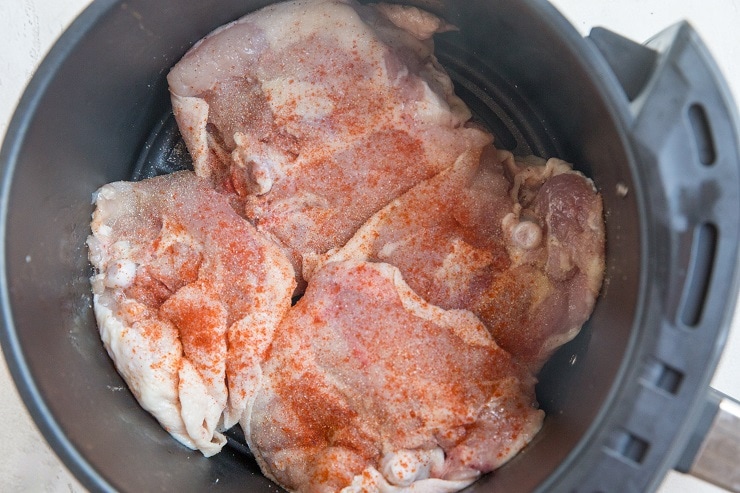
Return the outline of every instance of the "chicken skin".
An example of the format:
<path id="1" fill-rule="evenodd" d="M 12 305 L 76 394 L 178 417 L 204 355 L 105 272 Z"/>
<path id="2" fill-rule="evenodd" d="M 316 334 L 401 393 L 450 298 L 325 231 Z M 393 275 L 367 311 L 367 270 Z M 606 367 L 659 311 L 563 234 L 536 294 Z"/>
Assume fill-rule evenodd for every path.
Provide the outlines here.
<path id="1" fill-rule="evenodd" d="M 388 5 L 364 6 L 349 0 L 304 0 L 274 4 L 218 29 L 196 44 L 168 74 L 175 116 L 199 175 L 210 179 L 219 190 L 232 194 L 236 209 L 283 247 L 293 263 L 299 283 L 302 279 L 303 258 L 343 245 L 372 214 L 415 184 L 452 165 L 463 151 L 489 143 L 490 135 L 465 125 L 471 114 L 463 102 L 454 95 L 452 83 L 434 56 L 431 35 L 451 28 L 435 16 L 414 8 Z"/>
<path id="2" fill-rule="evenodd" d="M 353 259 L 387 262 L 399 268 L 406 281 L 423 299 L 447 309 L 469 309 L 482 319 L 499 345 L 523 362 L 536 373 L 556 348 L 573 338 L 590 315 L 601 285 L 604 268 L 604 225 L 601 199 L 590 181 L 562 161 L 530 158 L 516 162 L 511 153 L 497 151 L 491 145 L 485 149 L 464 153 L 451 168 L 420 184 L 386 206 L 365 223 L 345 246 L 313 260 L 306 274 L 310 280 L 311 269 L 325 262 Z"/>
<path id="3" fill-rule="evenodd" d="M 447 493 L 460 490 L 508 461 L 532 440 L 544 422 L 535 397 L 536 374 L 555 350 L 577 334 L 594 308 L 604 274 L 604 225 L 601 199 L 592 182 L 563 161 L 521 158 L 495 148 L 492 135 L 471 121 L 471 111 L 454 93 L 452 81 L 434 57 L 432 36 L 455 28 L 434 15 L 414 7 L 386 4 L 360 4 L 353 0 L 293 0 L 268 6 L 213 31 L 194 45 L 168 73 L 173 112 L 195 169 L 132 183 L 114 182 L 97 191 L 89 246 L 94 307 L 103 344 L 137 400 L 180 442 L 211 457 L 227 442 L 222 432 L 238 423 L 263 473 L 286 489 L 302 493 L 409 492 Z"/>
<path id="4" fill-rule="evenodd" d="M 529 442 L 540 428 L 544 413 L 536 408 L 533 376 L 498 346 L 480 321 L 467 310 L 444 310 L 426 302 L 408 287 L 397 268 L 387 264 L 351 260 L 329 263 L 313 275 L 305 294 L 280 325 L 264 371 L 263 387 L 242 427 L 264 473 L 288 489 L 301 492 L 366 491 L 457 491 L 505 462 Z"/>
<path id="5" fill-rule="evenodd" d="M 186 446 L 198 449 L 208 456 L 217 453 L 226 442 L 219 430 L 235 424 L 252 401 L 260 379 L 260 367 L 276 326 L 290 307 L 295 282 L 292 268 L 284 253 L 233 211 L 226 198 L 212 190 L 206 181 L 187 171 L 134 183 L 118 182 L 105 185 L 95 195 L 96 208 L 88 241 L 90 260 L 97 272 L 93 277 L 94 309 L 103 343 L 125 381 L 144 409 L 153 414 L 167 431 Z"/>

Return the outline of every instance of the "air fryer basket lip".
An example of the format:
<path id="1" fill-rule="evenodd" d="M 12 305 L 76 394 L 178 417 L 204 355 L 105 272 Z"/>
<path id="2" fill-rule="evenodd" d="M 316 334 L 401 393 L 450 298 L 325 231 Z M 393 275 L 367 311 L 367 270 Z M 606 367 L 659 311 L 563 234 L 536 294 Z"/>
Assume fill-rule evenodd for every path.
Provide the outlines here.
<path id="1" fill-rule="evenodd" d="M 642 143 L 634 139 L 635 118 L 612 71 L 596 50 L 577 33 L 571 24 L 546 2 L 526 0 L 520 2 L 524 9 L 547 20 L 573 54 L 588 71 L 594 85 L 601 93 L 623 143 L 635 186 L 633 191 L 639 212 L 640 272 L 634 320 L 623 358 L 604 403 L 578 444 L 558 467 L 538 489 L 544 491 L 574 487 L 583 484 L 583 476 L 596 470 L 596 458 L 604 454 L 613 458 L 614 450 L 609 448 L 610 433 L 615 429 L 622 429 L 624 417 L 633 416 L 625 402 L 632 401 L 652 345 L 659 345 L 645 328 L 662 322 L 660 293 L 650 293 L 653 277 L 664 278 L 666 273 L 657 271 L 650 253 L 660 240 L 650 228 L 658 211 L 669 199 L 649 196 L 644 184 L 656 177 L 644 167 L 651 153 L 644 151 Z M 96 471 L 69 439 L 52 412 L 29 370 L 26 355 L 18 339 L 10 300 L 12 288 L 8 283 L 6 242 L 2 242 L 0 274 L 5 281 L 0 289 L 5 330 L 0 335 L 7 362 L 21 394 L 34 419 L 53 448 L 65 463 L 86 486 L 94 490 L 111 491 L 115 489 L 109 480 Z M 0 158 L 3 167 L 0 230 L 6 233 L 9 199 L 18 158 L 23 148 L 25 135 L 48 86 L 67 57 L 84 38 L 90 29 L 121 3 L 115 0 L 96 0 L 77 19 L 57 42 L 40 67 L 23 96 L 9 127 Z M 729 327 L 730 308 L 725 308 L 711 341 L 703 343 L 708 356 L 702 373 L 689 382 L 693 390 L 687 409 L 683 424 L 691 424 L 702 403 L 695 395 L 707 386 L 715 367 Z M 650 471 L 656 481 L 672 463 L 675 453 L 666 455 L 657 468 Z M 737 293 L 737 264 L 728 291 L 730 296 Z M 666 444 L 682 445 L 684 438 L 666 437 Z M 735 147 L 738 140 L 735 132 Z"/>

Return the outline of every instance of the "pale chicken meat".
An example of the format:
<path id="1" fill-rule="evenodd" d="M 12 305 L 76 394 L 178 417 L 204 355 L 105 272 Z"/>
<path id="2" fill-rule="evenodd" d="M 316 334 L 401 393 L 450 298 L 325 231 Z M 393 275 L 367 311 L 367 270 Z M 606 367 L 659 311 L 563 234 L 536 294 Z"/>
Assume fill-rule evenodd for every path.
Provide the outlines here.
<path id="1" fill-rule="evenodd" d="M 103 186 L 95 195 L 95 209 L 88 243 L 90 260 L 97 272 L 92 279 L 95 312 L 102 340 L 117 369 L 144 409 L 153 414 L 167 431 L 184 444 L 209 456 L 219 451 L 226 442 L 219 430 L 230 427 L 245 413 L 259 387 L 260 367 L 276 326 L 290 307 L 295 282 L 292 267 L 282 251 L 233 211 L 226 198 L 212 190 L 204 180 L 187 171 L 135 183 L 117 182 Z"/>
<path id="2" fill-rule="evenodd" d="M 328 264 L 313 275 L 305 294 L 280 325 L 264 368 L 263 386 L 243 424 L 249 444 L 265 474 L 291 491 L 303 492 L 366 491 L 392 492 L 409 491 L 450 492 L 463 488 L 483 474 L 501 465 L 527 444 L 541 427 L 543 416 L 534 399 L 534 377 L 497 344 L 477 317 L 465 310 L 444 310 L 426 302 L 408 287 L 397 268 L 387 264 L 348 260 Z"/>
<path id="3" fill-rule="evenodd" d="M 175 117 L 194 162 L 196 174 L 209 178 L 220 191 L 232 194 L 235 208 L 286 250 L 301 282 L 303 260 L 344 244 L 361 224 L 384 205 L 419 182 L 452 165 L 461 152 L 490 143 L 490 135 L 465 125 L 471 115 L 466 105 L 454 95 L 452 82 L 433 56 L 432 34 L 452 28 L 435 16 L 415 8 L 389 5 L 363 6 L 351 0 L 301 0 L 271 5 L 217 30 L 196 44 L 168 74 Z"/>
<path id="4" fill-rule="evenodd" d="M 573 338 L 590 315 L 601 285 L 604 268 L 604 225 L 601 199 L 590 181 L 562 161 L 531 158 L 517 162 L 512 155 L 489 146 L 485 150 L 470 151 L 462 155 L 453 166 L 394 200 L 365 223 L 347 244 L 315 261 L 305 273 L 310 280 L 311 269 L 324 262 L 354 259 L 388 262 L 398 267 L 411 287 L 426 300 L 445 308 L 469 309 L 482 319 L 500 345 L 536 372 L 556 348 Z"/>
<path id="5" fill-rule="evenodd" d="M 432 36 L 455 28 L 419 8 L 387 4 L 362 5 L 352 0 L 297 0 L 270 5 L 218 29 L 194 45 L 168 74 L 174 114 L 195 169 L 134 183 L 114 182 L 97 191 L 89 245 L 95 313 L 104 345 L 135 397 L 178 440 L 210 457 L 224 447 L 224 431 L 238 422 L 263 473 L 292 492 L 453 492 L 505 463 L 530 442 L 544 422 L 535 398 L 535 375 L 555 349 L 576 335 L 593 308 L 604 272 L 604 229 L 601 200 L 591 181 L 560 160 L 521 159 L 494 148 L 492 136 L 475 124 L 434 55 Z"/>

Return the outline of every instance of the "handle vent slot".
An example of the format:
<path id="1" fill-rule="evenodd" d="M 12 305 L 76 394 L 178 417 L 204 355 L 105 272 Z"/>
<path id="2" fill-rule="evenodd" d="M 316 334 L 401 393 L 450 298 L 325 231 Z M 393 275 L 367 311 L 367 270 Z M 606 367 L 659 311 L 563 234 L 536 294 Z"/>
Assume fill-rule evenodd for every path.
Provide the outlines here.
<path id="1" fill-rule="evenodd" d="M 693 328 L 700 323 L 712 275 L 716 253 L 718 237 L 717 227 L 711 223 L 702 223 L 695 228 L 692 243 L 692 253 L 683 294 L 683 301 L 680 314 L 680 320 L 685 326 Z"/>
<path id="2" fill-rule="evenodd" d="M 693 103 L 688 110 L 688 117 L 694 138 L 699 161 L 706 166 L 710 166 L 714 164 L 716 160 L 716 149 L 710 124 L 704 107 L 697 103 Z"/>
<path id="3" fill-rule="evenodd" d="M 622 457 L 635 464 L 640 464 L 646 456 L 650 445 L 649 442 L 623 429 L 618 429 L 613 432 L 609 438 L 607 446 Z"/>
<path id="4" fill-rule="evenodd" d="M 654 387 L 673 395 L 677 395 L 684 377 L 684 373 L 672 367 L 657 359 L 651 359 L 646 366 L 645 372 L 643 376 L 643 380 Z"/>

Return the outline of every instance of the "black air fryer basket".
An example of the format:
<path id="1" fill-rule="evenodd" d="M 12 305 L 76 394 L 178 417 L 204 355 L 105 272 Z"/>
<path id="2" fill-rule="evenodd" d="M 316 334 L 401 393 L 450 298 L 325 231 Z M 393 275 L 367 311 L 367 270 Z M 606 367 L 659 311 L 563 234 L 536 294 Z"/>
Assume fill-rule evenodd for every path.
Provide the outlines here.
<path id="1" fill-rule="evenodd" d="M 561 349 L 541 372 L 537 398 L 548 415 L 540 435 L 511 462 L 468 488 L 472 492 L 620 492 L 654 490 L 669 467 L 690 470 L 707 429 L 728 412 L 717 405 L 724 398 L 708 387 L 726 336 L 738 290 L 738 245 L 740 241 L 740 140 L 735 106 L 718 71 L 700 39 L 688 24 L 676 24 L 641 46 L 601 28 L 584 39 L 549 3 L 539 0 L 419 0 L 412 3 L 437 13 L 461 29 L 437 36 L 437 55 L 456 83 L 457 92 L 496 136 L 498 146 L 520 153 L 562 157 L 593 179 L 604 198 L 607 230 L 607 268 L 605 285 L 590 321 L 576 339 Z M 2 266 L 3 350 L 22 396 L 49 443 L 81 481 L 92 490 L 151 491 L 271 491 L 272 486 L 238 442 L 210 460 L 178 444 L 142 409 L 128 391 L 111 391 L 124 385 L 100 343 L 92 313 L 85 240 L 89 232 L 91 193 L 104 183 L 159 174 L 190 165 L 171 114 L 165 74 L 193 43 L 216 27 L 269 3 L 265 1 L 97 0 L 77 19 L 47 56 L 21 100 L 2 149 L 2 202 L 0 214 L 4 234 Z M 729 442 L 730 454 L 738 454 L 738 441 Z"/>

